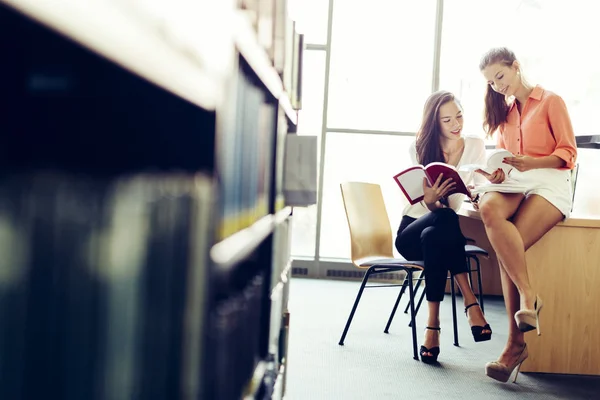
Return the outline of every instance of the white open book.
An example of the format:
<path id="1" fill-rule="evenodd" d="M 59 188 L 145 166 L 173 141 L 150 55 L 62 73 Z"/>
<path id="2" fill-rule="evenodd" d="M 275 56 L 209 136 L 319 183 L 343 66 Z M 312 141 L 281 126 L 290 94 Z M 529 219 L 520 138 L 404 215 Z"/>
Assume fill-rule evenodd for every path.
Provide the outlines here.
<path id="1" fill-rule="evenodd" d="M 502 169 L 507 177 L 513 168 L 511 165 L 503 163 L 503 159 L 506 157 L 515 157 L 510 151 L 503 149 L 495 149 L 487 158 L 486 165 L 468 164 L 462 165 L 459 169 L 459 171 L 473 171 L 479 169 L 491 174 L 498 169 Z"/>
<path id="2" fill-rule="evenodd" d="M 471 191 L 472 194 L 479 194 L 487 192 L 515 193 L 524 193 L 529 190 L 532 189 L 532 185 L 526 185 L 510 178 L 506 178 L 503 182 L 498 184 L 488 183 L 480 185 L 475 186 Z"/>
<path id="3" fill-rule="evenodd" d="M 490 174 L 498 169 L 502 169 L 505 174 L 505 179 L 502 183 L 496 184 L 489 183 L 478 185 L 473 189 L 471 189 L 471 194 L 479 194 L 487 192 L 518 193 L 523 193 L 532 188 L 531 185 L 526 185 L 510 178 L 509 174 L 514 168 L 510 165 L 502 162 L 505 157 L 514 157 L 514 155 L 509 151 L 505 149 L 496 149 L 489 155 L 486 161 L 486 165 L 467 164 L 460 167 L 460 171 L 473 171 L 480 169 Z"/>

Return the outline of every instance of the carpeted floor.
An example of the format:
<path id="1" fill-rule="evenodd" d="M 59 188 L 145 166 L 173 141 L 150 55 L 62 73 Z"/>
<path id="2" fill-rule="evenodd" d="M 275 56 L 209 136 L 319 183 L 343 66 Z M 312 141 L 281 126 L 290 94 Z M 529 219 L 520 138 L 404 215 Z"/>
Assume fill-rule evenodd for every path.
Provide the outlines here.
<path id="1" fill-rule="evenodd" d="M 473 341 L 459 298 L 459 331 L 460 347 L 453 346 L 450 296 L 442 303 L 441 318 L 442 327 L 440 365 L 432 366 L 413 360 L 408 315 L 402 312 L 406 303 L 404 298 L 388 335 L 383 330 L 399 288 L 366 289 L 343 346 L 339 346 L 338 342 L 359 286 L 356 282 L 317 280 L 294 278 L 291 283 L 289 307 L 291 315 L 286 400 L 381 399 L 521 399 L 600 399 L 600 378 L 592 377 L 540 374 L 519 374 L 517 383 L 499 383 L 485 376 L 483 367 L 487 361 L 495 360 L 505 344 L 507 321 L 503 302 L 499 299 L 489 299 L 486 303 L 486 316 L 494 331 L 491 341 L 479 343 Z M 424 307 L 417 323 L 419 342 L 423 334 L 425 311 Z"/>

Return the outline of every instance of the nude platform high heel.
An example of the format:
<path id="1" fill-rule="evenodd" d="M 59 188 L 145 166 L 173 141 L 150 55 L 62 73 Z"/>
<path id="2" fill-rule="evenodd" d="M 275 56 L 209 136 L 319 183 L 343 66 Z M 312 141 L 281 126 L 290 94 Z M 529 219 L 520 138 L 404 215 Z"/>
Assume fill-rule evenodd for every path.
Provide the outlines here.
<path id="1" fill-rule="evenodd" d="M 539 314 L 543 306 L 543 303 L 540 297 L 536 294 L 536 299 L 534 307 L 534 310 L 521 310 L 515 313 L 514 318 L 519 330 L 523 332 L 527 332 L 532 330 L 537 329 L 538 336 L 542 335 L 539 322 Z"/>
<path id="2" fill-rule="evenodd" d="M 515 363 L 510 366 L 507 366 L 497 361 L 487 363 L 485 367 L 485 372 L 487 376 L 493 379 L 497 380 L 501 382 L 507 382 L 509 379 L 514 369 L 517 368 L 517 371 L 514 378 L 513 383 L 516 383 L 521 364 L 528 358 L 528 352 L 526 344 L 521 353 L 515 362 Z"/>

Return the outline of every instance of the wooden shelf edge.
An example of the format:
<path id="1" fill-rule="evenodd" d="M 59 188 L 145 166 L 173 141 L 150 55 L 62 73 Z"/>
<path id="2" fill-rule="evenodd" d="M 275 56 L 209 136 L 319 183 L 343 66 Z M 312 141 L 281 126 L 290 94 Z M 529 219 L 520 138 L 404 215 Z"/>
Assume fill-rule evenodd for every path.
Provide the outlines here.
<path id="1" fill-rule="evenodd" d="M 290 257 L 287 262 L 286 265 L 280 275 L 280 279 L 283 283 L 287 283 L 288 279 L 289 281 L 288 275 L 291 271 L 292 267 L 292 258 Z"/>
<path id="2" fill-rule="evenodd" d="M 275 225 L 278 225 L 282 223 L 286 220 L 291 216 L 292 208 L 289 206 L 285 206 L 284 208 L 278 211 L 274 214 L 274 219 Z"/>
<path id="3" fill-rule="evenodd" d="M 213 262 L 219 267 L 225 269 L 231 268 L 245 258 L 260 245 L 265 238 L 280 224 L 284 222 L 291 214 L 291 207 L 286 207 L 276 213 L 267 215 L 261 218 L 250 226 L 239 231 L 213 245 L 210 251 L 210 255 Z"/>
<path id="4" fill-rule="evenodd" d="M 213 245 L 210 251 L 210 255 L 212 260 L 219 268 L 228 269 L 234 266 L 244 259 L 261 244 L 264 239 L 272 232 L 275 226 L 274 219 L 274 215 L 270 214 L 263 217 L 250 226 L 239 231 L 219 242 Z"/>
<path id="5" fill-rule="evenodd" d="M 271 291 L 269 299 L 274 300 L 278 298 L 278 297 L 282 295 L 284 286 L 285 286 L 285 283 L 280 281 L 275 285 Z"/>
<path id="6" fill-rule="evenodd" d="M 0 2 L 35 20 L 71 40 L 158 86 L 204 109 L 211 111 L 215 109 L 220 97 L 220 81 L 206 72 L 196 60 L 179 51 L 165 39 L 161 39 L 160 31 L 148 29 L 139 21 L 130 17 L 114 3 L 97 1 L 85 2 L 74 0 L 0 0 Z"/>
<path id="7" fill-rule="evenodd" d="M 288 93 L 284 91 L 281 95 L 279 100 L 279 104 L 280 106 L 283 110 L 290 121 L 295 125 L 297 125 L 298 121 L 297 111 L 293 109 Z"/>
<path id="8" fill-rule="evenodd" d="M 243 398 L 245 400 L 254 400 L 260 387 L 262 386 L 265 374 L 267 372 L 268 366 L 267 362 L 261 359 L 258 363 L 244 391 Z"/>

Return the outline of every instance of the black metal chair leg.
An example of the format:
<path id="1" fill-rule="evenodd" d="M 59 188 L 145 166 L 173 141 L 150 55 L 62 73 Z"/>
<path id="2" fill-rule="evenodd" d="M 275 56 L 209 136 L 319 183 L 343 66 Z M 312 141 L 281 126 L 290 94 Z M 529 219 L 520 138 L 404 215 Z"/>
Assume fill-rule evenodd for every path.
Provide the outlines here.
<path id="1" fill-rule="evenodd" d="M 471 256 L 467 256 L 466 259 L 467 266 L 468 270 L 469 278 L 469 283 L 472 289 L 474 286 L 474 284 L 471 265 Z"/>
<path id="2" fill-rule="evenodd" d="M 372 271 L 376 267 L 372 266 L 366 272 L 362 282 L 356 298 L 352 309 L 349 316 L 342 335 L 339 342 L 339 345 L 344 345 L 344 341 L 352 320 L 358 304 L 369 277 Z"/>
<path id="3" fill-rule="evenodd" d="M 418 355 L 417 346 L 416 323 L 415 318 L 414 297 L 414 293 L 412 273 L 408 271 L 409 281 L 409 295 L 410 299 L 409 299 L 412 330 L 413 352 L 413 357 L 415 360 L 419 360 Z"/>
<path id="4" fill-rule="evenodd" d="M 482 313 L 484 313 L 484 301 L 483 297 L 482 280 L 480 267 L 480 263 L 478 257 L 475 257 L 475 260 L 477 268 L 478 285 L 479 293 L 479 302 Z"/>
<path id="5" fill-rule="evenodd" d="M 398 306 L 401 299 L 405 291 L 408 284 L 408 279 L 407 275 L 404 279 L 401 289 L 395 303 L 390 315 L 388 321 L 384 330 L 384 333 L 389 333 L 389 328 L 394 317 Z"/>
<path id="6" fill-rule="evenodd" d="M 455 284 L 454 279 L 451 275 L 451 292 L 452 314 L 453 320 L 454 340 L 454 344 L 455 346 L 459 346 L 458 337 L 457 316 L 456 310 L 455 289 Z"/>
<path id="7" fill-rule="evenodd" d="M 415 310 L 415 315 L 418 315 L 419 310 L 423 300 L 426 294 L 426 292 L 427 291 L 423 290 L 420 297 Z M 409 327 L 411 326 L 411 322 L 409 322 Z M 415 294 L 416 296 L 416 291 Z"/>
<path id="8" fill-rule="evenodd" d="M 418 278 L 416 285 L 414 289 L 414 294 L 416 295 L 418 292 L 418 290 L 423 280 L 423 277 L 424 271 L 421 271 Z M 409 309 L 410 304 L 408 302 L 405 308 L 404 313 L 407 314 Z"/>

